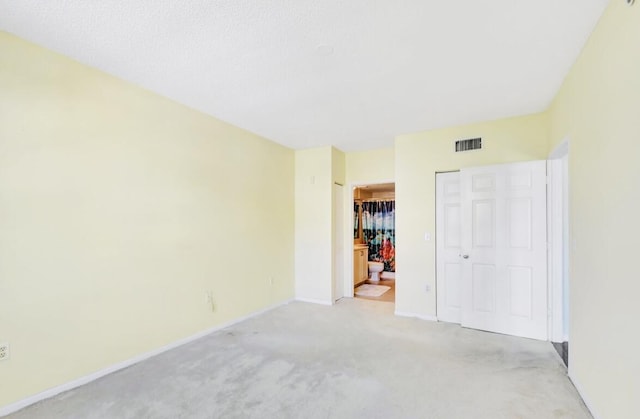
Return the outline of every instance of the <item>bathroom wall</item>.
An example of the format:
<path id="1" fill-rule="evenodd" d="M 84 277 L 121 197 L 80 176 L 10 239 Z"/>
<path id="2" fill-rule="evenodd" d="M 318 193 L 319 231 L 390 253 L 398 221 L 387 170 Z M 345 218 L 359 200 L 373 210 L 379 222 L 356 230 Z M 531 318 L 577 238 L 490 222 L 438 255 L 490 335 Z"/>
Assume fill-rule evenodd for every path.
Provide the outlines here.
<path id="1" fill-rule="evenodd" d="M 395 199 L 395 190 L 389 191 L 385 191 L 371 190 L 365 186 L 366 187 L 356 187 L 353 192 L 355 201 L 359 202 L 363 200 L 374 199 Z M 376 185 L 372 186 L 376 188 Z"/>
<path id="2" fill-rule="evenodd" d="M 395 141 L 396 175 L 396 258 L 397 262 L 396 279 L 396 311 L 431 318 L 436 315 L 435 294 L 435 172 L 457 170 L 466 167 L 542 159 L 546 158 L 548 150 L 548 117 L 546 113 L 532 115 L 486 122 L 398 136 Z M 454 153 L 454 140 L 482 137 L 483 150 Z M 426 232 L 431 233 L 431 240 L 426 242 L 424 238 Z"/>
<path id="3" fill-rule="evenodd" d="M 362 211 L 362 200 L 365 199 L 371 198 L 372 193 L 362 188 L 353 189 L 353 200 L 354 204 L 357 204 L 357 227 L 358 227 L 357 237 L 354 237 L 354 244 L 363 244 Z M 356 218 L 355 214 L 353 218 Z"/>
<path id="4" fill-rule="evenodd" d="M 371 198 L 376 199 L 391 199 L 391 200 L 395 199 L 395 191 L 392 191 L 378 192 L 375 191 L 371 193 Z"/>
<path id="5" fill-rule="evenodd" d="M 0 341 L 11 344 L 11 359 L 0 363 L 0 407 L 288 299 L 294 296 L 294 154 L 291 150 L 0 31 L 0 271 Z M 213 294 L 214 308 L 204 300 L 209 290 Z"/>
<path id="6" fill-rule="evenodd" d="M 596 418 L 640 418 L 640 371 L 640 334 L 636 323 L 640 316 L 638 258 L 640 227 L 640 173 L 638 162 L 640 151 L 640 5 L 637 0 L 632 8 L 623 1 L 612 1 L 565 81 L 550 109 L 552 149 L 565 139 L 569 140 L 570 228 L 570 325 L 569 366 L 570 374 Z"/>

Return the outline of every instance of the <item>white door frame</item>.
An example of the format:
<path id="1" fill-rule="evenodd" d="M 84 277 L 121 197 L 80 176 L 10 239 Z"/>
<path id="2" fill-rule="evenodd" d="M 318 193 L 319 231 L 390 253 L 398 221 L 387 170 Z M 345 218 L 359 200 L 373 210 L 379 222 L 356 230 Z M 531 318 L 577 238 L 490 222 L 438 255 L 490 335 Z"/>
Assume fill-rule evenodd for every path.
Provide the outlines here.
<path id="1" fill-rule="evenodd" d="M 332 287 L 332 302 L 334 303 L 345 296 L 344 256 L 345 256 L 344 241 L 344 196 L 343 185 L 336 182 L 332 186 L 332 195 L 333 237 L 333 254 L 332 272 L 333 276 Z"/>
<path id="2" fill-rule="evenodd" d="M 549 333 L 549 341 L 558 342 L 568 341 L 568 320 L 569 296 L 568 285 L 569 281 L 568 236 L 568 192 L 569 188 L 568 167 L 569 139 L 565 139 L 549 154 L 548 175 L 548 251 Z"/>
<path id="3" fill-rule="evenodd" d="M 354 224 L 353 210 L 354 196 L 353 192 L 355 187 L 366 186 L 390 183 L 396 183 L 395 179 L 369 181 L 353 181 L 348 184 L 348 198 L 345 202 L 345 220 L 351 220 L 342 225 L 350 227 L 345 231 L 345 243 L 349 243 L 345 247 L 345 255 L 344 259 L 345 271 L 345 279 L 344 283 L 345 287 L 344 296 L 352 298 L 354 297 L 354 289 L 353 276 L 354 262 L 353 253 L 354 240 L 353 236 Z"/>

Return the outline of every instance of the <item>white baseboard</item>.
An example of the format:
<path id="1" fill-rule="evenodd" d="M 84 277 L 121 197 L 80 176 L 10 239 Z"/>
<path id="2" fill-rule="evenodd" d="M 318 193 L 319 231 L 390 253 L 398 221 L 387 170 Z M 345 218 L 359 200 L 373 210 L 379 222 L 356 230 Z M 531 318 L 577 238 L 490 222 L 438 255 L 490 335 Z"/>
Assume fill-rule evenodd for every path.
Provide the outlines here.
<path id="1" fill-rule="evenodd" d="M 8 405 L 0 407 L 0 417 L 8 415 L 35 403 L 52 397 L 64 392 L 81 386 L 107 375 L 130 366 L 167 351 L 186 344 L 233 325 L 257 316 L 274 309 L 287 304 L 294 300 L 289 299 L 284 301 L 230 321 L 174 342 L 167 345 L 139 355 L 90 374 L 60 385 L 28 397 Z"/>
<path id="2" fill-rule="evenodd" d="M 328 305 L 330 306 L 334 304 L 331 301 L 314 299 L 302 298 L 295 297 L 295 301 L 305 302 L 308 303 L 324 305 Z"/>
<path id="3" fill-rule="evenodd" d="M 403 312 L 399 311 L 395 311 L 394 313 L 396 316 L 417 318 L 423 320 L 436 322 L 438 321 L 436 316 L 418 314 L 416 313 Z"/>
<path id="4" fill-rule="evenodd" d="M 568 376 L 570 380 L 576 389 L 583 401 L 589 411 L 594 419 L 600 419 L 600 416 L 596 412 L 593 407 L 593 405 L 589 402 L 588 398 L 586 398 L 581 386 L 575 379 L 571 371 L 571 367 L 569 367 Z"/>

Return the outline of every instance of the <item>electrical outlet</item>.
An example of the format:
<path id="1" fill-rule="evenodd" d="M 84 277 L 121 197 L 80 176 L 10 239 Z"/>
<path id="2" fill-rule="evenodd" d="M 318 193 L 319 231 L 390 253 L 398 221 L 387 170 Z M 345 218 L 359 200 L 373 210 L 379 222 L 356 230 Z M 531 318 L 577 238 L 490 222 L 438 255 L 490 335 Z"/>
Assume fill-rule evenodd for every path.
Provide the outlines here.
<path id="1" fill-rule="evenodd" d="M 429 293 L 431 290 L 431 286 L 428 284 L 426 284 L 425 287 L 425 292 Z"/>
<path id="2" fill-rule="evenodd" d="M 269 285 L 272 286 L 274 285 L 274 279 L 273 277 L 269 277 Z"/>
<path id="3" fill-rule="evenodd" d="M 10 355 L 9 344 L 7 343 L 0 343 L 0 361 L 8 360 Z"/>

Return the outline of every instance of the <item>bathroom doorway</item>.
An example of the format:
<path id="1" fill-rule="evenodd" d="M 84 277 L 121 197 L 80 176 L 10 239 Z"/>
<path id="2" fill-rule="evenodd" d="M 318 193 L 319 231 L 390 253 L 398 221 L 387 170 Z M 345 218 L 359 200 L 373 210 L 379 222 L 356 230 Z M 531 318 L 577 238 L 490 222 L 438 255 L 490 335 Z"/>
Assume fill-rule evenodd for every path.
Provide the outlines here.
<path id="1" fill-rule="evenodd" d="M 359 298 L 387 303 L 395 303 L 395 272 L 396 268 L 395 255 L 395 183 L 390 182 L 374 184 L 359 184 L 353 186 L 353 294 L 355 298 Z"/>

